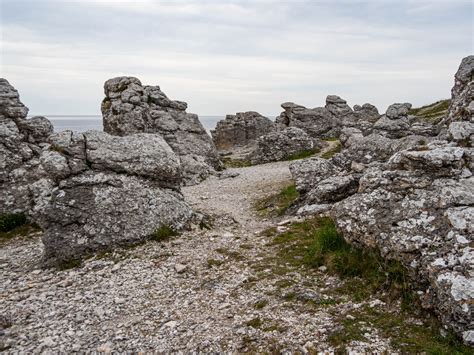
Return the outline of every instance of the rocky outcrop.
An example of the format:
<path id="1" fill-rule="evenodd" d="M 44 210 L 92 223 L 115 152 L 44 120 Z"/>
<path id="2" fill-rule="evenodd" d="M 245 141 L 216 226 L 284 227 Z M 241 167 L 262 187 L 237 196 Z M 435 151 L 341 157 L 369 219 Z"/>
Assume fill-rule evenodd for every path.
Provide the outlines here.
<path id="1" fill-rule="evenodd" d="M 143 86 L 137 77 L 118 77 L 106 81 L 104 85 L 105 98 L 102 103 L 101 107 L 105 132 L 113 135 L 124 136 L 136 133 L 153 133 L 160 134 L 180 158 L 184 184 L 195 184 L 222 168 L 214 143 L 200 122 L 197 115 L 186 112 L 187 104 L 181 101 L 170 100 L 161 90 L 159 86 Z"/>
<path id="2" fill-rule="evenodd" d="M 34 117 L 30 119 L 26 119 L 28 108 L 20 101 L 18 92 L 10 85 L 6 79 L 0 79 L 0 192 L 0 213 L 15 212 L 21 212 L 28 208 L 30 203 L 29 190 L 29 185 L 46 174 L 39 160 L 42 147 L 53 130 L 52 124 L 43 117 Z"/>
<path id="3" fill-rule="evenodd" d="M 81 133 L 66 131 L 54 134 L 51 123 L 44 117 L 25 118 L 28 110 L 20 101 L 18 92 L 3 78 L 0 82 L 0 181 L 0 213 L 23 212 L 43 229 L 44 257 L 45 265 L 53 265 L 82 257 L 89 253 L 147 239 L 157 230 L 164 227 L 178 230 L 187 227 L 199 217 L 185 202 L 179 191 L 183 176 L 180 158 L 160 134 L 138 133 L 125 136 L 113 136 L 103 132 L 92 131 Z"/>
<path id="4" fill-rule="evenodd" d="M 227 115 L 225 119 L 218 122 L 216 126 L 215 130 L 211 131 L 212 137 L 215 145 L 218 150 L 223 151 L 233 150 L 241 148 L 247 148 L 255 146 L 259 137 L 275 131 L 275 124 L 269 119 L 256 112 L 249 111 L 247 112 L 241 112 L 234 115 Z"/>
<path id="5" fill-rule="evenodd" d="M 474 180 L 471 175 L 473 151 L 464 148 L 444 146 L 439 147 L 429 144 L 427 150 L 407 150 L 394 154 L 386 166 L 368 169 L 359 180 L 359 188 L 357 193 L 335 204 L 331 211 L 337 222 L 339 228 L 347 240 L 363 247 L 375 247 L 380 250 L 383 256 L 401 261 L 408 268 L 413 279 L 413 283 L 424 307 L 436 311 L 444 324 L 455 330 L 468 339 L 474 330 L 472 317 L 474 292 L 474 251 L 469 245 L 473 242 L 474 202 Z"/>
<path id="6" fill-rule="evenodd" d="M 315 153 L 320 146 L 321 142 L 312 138 L 299 128 L 294 127 L 290 127 L 285 129 L 262 136 L 257 141 L 257 146 L 251 157 L 252 164 L 258 164 L 291 159 L 298 155 L 306 153 L 309 154 Z"/>
<path id="7" fill-rule="evenodd" d="M 355 105 L 354 110 L 350 108 L 345 100 L 335 95 L 328 95 L 326 99 L 326 103 L 325 107 L 319 107 L 312 109 L 308 109 L 303 106 L 297 105 L 291 102 L 284 103 L 281 105 L 284 110 L 276 120 L 277 124 L 284 127 L 289 126 L 294 126 L 302 129 L 314 138 L 326 138 L 339 137 L 341 130 L 345 127 L 350 127 L 359 129 L 366 134 L 371 133 L 374 122 L 378 120 L 380 116 L 376 107 L 367 103 L 361 106 Z"/>
<path id="8" fill-rule="evenodd" d="M 455 83 L 452 89 L 452 99 L 450 104 L 448 117 L 447 119 L 448 123 L 455 121 L 467 121 L 474 122 L 474 86 L 473 82 L 474 72 L 474 54 L 463 59 L 455 75 Z"/>
<path id="9" fill-rule="evenodd" d="M 410 135 L 410 130 L 403 132 L 409 119 L 410 104 L 397 104 L 390 107 L 374 126 L 374 134 L 364 135 L 360 129 L 352 128 L 343 129 L 341 137 L 344 149 L 327 162 L 317 157 L 294 163 L 290 168 L 302 197 L 299 213 L 328 213 L 333 216 L 339 229 L 348 241 L 363 248 L 377 248 L 385 258 L 398 260 L 406 267 L 413 282 L 413 286 L 423 306 L 437 313 L 445 327 L 453 329 L 469 344 L 474 345 L 474 303 L 474 238 L 474 179 L 472 174 L 474 167 L 474 148 L 470 148 L 472 133 L 468 120 L 451 122 L 447 130 L 451 142 L 432 137 Z M 461 88 L 459 77 L 465 78 L 464 73 L 472 72 L 474 62 L 464 59 L 461 74 L 456 73 L 456 83 L 451 102 L 469 105 L 471 101 L 466 100 L 466 87 L 472 87 L 474 81 L 464 81 Z M 463 111 L 463 106 L 451 105 L 448 117 L 455 117 L 454 111 Z"/>
<path id="10" fill-rule="evenodd" d="M 40 161 L 52 182 L 34 185 L 31 190 L 35 197 L 32 214 L 37 222 L 44 230 L 45 259 L 48 265 L 79 258 L 91 252 L 137 242 L 148 238 L 159 228 L 166 227 L 181 229 L 188 226 L 196 216 L 192 209 L 185 203 L 179 191 L 182 178 L 180 160 L 161 136 L 157 134 L 138 133 L 122 137 L 112 136 L 104 132 L 91 131 L 83 133 L 67 131 L 50 136 L 51 147 L 41 153 Z M 44 186 L 52 186 L 49 194 L 44 194 Z"/>
<path id="11" fill-rule="evenodd" d="M 276 120 L 276 123 L 282 127 L 296 127 L 302 129 L 309 135 L 314 138 L 325 138 L 334 137 L 338 135 L 340 127 L 340 122 L 326 107 L 318 107 L 313 109 L 309 109 L 303 106 L 295 104 L 291 102 L 287 102 L 280 105 L 284 110 Z"/>

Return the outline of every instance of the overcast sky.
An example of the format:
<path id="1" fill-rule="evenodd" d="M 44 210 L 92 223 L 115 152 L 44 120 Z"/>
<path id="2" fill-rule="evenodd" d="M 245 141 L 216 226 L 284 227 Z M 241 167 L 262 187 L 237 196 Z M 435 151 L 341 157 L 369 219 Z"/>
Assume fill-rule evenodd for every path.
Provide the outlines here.
<path id="1" fill-rule="evenodd" d="M 292 101 L 310 107 L 323 106 L 327 94 L 336 94 L 346 99 L 350 105 L 371 102 L 382 111 L 393 102 L 411 102 L 416 106 L 449 97 L 454 75 L 462 58 L 473 53 L 473 8 L 471 0 L 323 1 L 241 1 L 237 2 L 213 1 L 106 1 L 1 0 L 1 75 L 19 90 L 23 103 L 29 107 L 31 114 L 99 114 L 104 81 L 115 76 L 127 75 L 139 77 L 143 84 L 158 85 L 170 98 L 188 102 L 188 111 L 204 115 L 217 115 L 252 110 L 271 115 L 279 114 L 281 102 Z"/>

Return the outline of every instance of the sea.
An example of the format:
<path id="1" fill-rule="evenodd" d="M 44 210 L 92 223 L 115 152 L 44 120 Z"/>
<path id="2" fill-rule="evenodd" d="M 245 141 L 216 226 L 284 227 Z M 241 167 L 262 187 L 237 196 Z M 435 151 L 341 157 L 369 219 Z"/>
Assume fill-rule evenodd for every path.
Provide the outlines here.
<path id="1" fill-rule="evenodd" d="M 42 115 L 49 119 L 52 123 L 54 127 L 54 131 L 57 132 L 68 130 L 82 132 L 90 130 L 103 130 L 102 121 L 102 115 Z M 210 130 L 215 128 L 217 122 L 225 118 L 223 114 L 222 116 L 198 116 L 201 122 L 210 135 Z"/>

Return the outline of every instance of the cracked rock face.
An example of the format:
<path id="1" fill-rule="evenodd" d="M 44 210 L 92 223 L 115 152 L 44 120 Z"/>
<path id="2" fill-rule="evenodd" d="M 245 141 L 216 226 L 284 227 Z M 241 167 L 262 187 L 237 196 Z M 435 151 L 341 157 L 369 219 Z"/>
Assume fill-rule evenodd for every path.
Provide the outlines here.
<path id="1" fill-rule="evenodd" d="M 159 86 L 143 86 L 137 78 L 131 77 L 118 77 L 106 81 L 104 85 L 105 98 L 102 103 L 101 108 L 103 117 L 104 131 L 113 135 L 124 136 L 136 133 L 153 133 L 160 134 L 180 158 L 184 184 L 196 184 L 222 168 L 214 143 L 200 122 L 197 115 L 186 112 L 187 104 L 180 101 L 170 100 L 161 90 Z"/>
<path id="2" fill-rule="evenodd" d="M 235 115 L 227 115 L 225 119 L 218 122 L 216 126 L 215 130 L 211 131 L 213 140 L 218 150 L 223 151 L 244 147 L 255 146 L 259 137 L 275 131 L 275 125 L 271 120 L 257 112 L 249 111 L 247 112 L 240 112 Z"/>
<path id="3" fill-rule="evenodd" d="M 137 176 L 124 175 L 111 172 L 103 172 L 87 171 L 79 175 L 63 180 L 53 191 L 46 208 L 42 210 L 39 218 L 40 224 L 46 226 L 43 241 L 45 246 L 44 255 L 47 265 L 77 259 L 92 252 L 138 242 L 150 237 L 154 232 L 162 226 L 167 226 L 176 231 L 187 227 L 194 217 L 194 212 L 184 201 L 179 193 L 159 188 L 150 181 Z"/>
<path id="4" fill-rule="evenodd" d="M 120 245 L 138 242 L 147 238 L 158 228 L 165 226 L 178 230 L 189 226 L 198 215 L 185 203 L 179 191 L 182 179 L 182 168 L 179 157 L 161 135 L 148 133 L 138 133 L 121 137 L 95 131 L 80 133 L 66 131 L 54 134 L 51 123 L 45 117 L 36 117 L 26 120 L 28 109 L 20 102 L 18 92 L 4 79 L 0 79 L 0 213 L 22 212 L 28 214 L 32 220 L 40 225 L 44 231 L 44 260 L 46 265 L 52 265 L 83 257 L 88 253 Z M 183 110 L 183 105 L 169 102 L 170 107 Z"/>

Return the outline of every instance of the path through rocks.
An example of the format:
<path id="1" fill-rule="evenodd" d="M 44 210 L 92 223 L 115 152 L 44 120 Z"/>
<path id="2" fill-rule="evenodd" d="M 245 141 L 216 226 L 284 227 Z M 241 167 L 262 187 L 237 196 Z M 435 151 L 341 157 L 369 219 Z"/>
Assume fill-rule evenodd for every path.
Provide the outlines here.
<path id="1" fill-rule="evenodd" d="M 313 306 L 330 297 L 323 292 L 340 281 L 320 270 L 306 271 L 295 270 L 282 275 L 272 275 L 271 267 L 265 266 L 276 251 L 269 244 L 271 237 L 261 232 L 270 227 L 277 226 L 281 219 L 266 219 L 257 215 L 254 208 L 255 202 L 265 196 L 276 193 L 291 183 L 288 161 L 230 170 L 226 175 L 236 172 L 239 176 L 220 179 L 214 176 L 199 185 L 183 188 L 184 197 L 196 208 L 214 217 L 211 229 L 188 231 L 165 242 L 148 242 L 134 248 L 120 250 L 86 260 L 82 267 L 62 271 L 41 269 L 37 263 L 42 251 L 40 235 L 14 239 L 0 246 L 0 295 L 3 321 L 12 325 L 0 333 L 0 346 L 7 351 L 33 352 L 48 351 L 181 351 L 292 351 L 304 352 L 331 350 L 327 338 L 337 327 L 341 316 L 361 305 L 345 299 L 334 306 Z M 369 342 L 354 342 L 354 350 L 377 351 L 390 350 L 389 340 L 379 337 L 376 329 L 367 329 Z"/>

